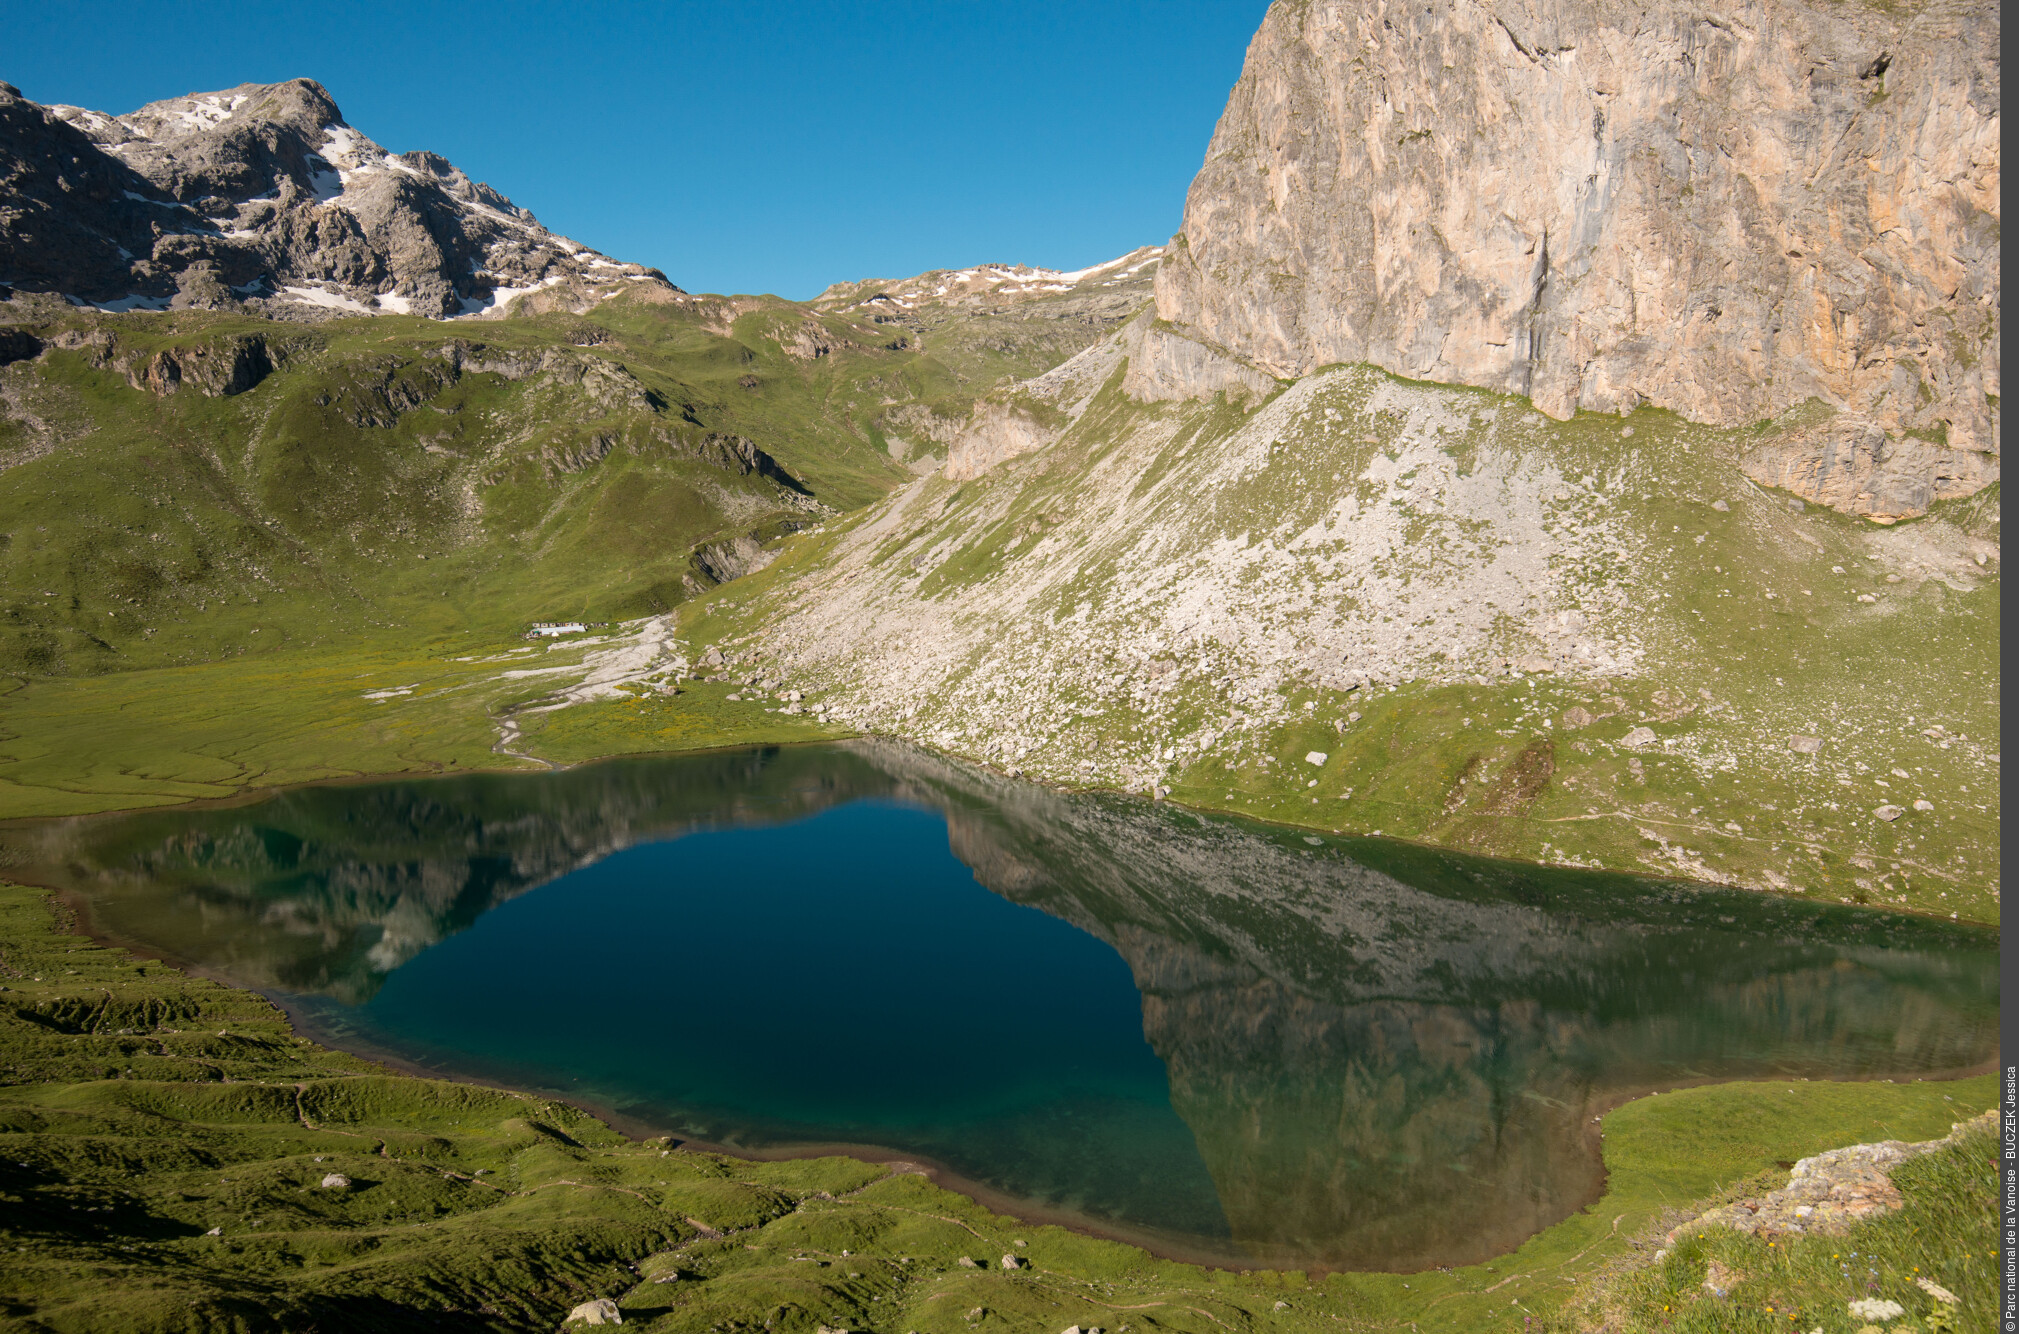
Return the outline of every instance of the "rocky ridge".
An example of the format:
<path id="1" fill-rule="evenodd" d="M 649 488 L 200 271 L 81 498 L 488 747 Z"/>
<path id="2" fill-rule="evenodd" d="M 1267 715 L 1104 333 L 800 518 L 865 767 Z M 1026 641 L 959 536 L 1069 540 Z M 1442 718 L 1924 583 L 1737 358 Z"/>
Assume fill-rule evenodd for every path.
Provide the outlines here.
<path id="1" fill-rule="evenodd" d="M 1906 749 L 1931 711 L 1958 732 L 1995 726 L 1980 609 L 1997 576 L 1996 65 L 1977 54 L 1997 15 L 1979 2 L 1898 15 L 1761 2 L 1714 14 L 1457 3 L 1423 11 L 1279 0 L 1265 18 L 1143 312 L 1046 372 L 988 390 L 949 436 L 945 470 L 828 527 L 825 541 L 780 565 L 784 587 L 738 599 L 696 627 L 745 668 L 756 663 L 855 726 L 896 733 L 1036 776 L 1250 809 L 1267 788 L 1272 817 L 1675 872 L 1768 888 L 1812 888 L 1829 846 L 1878 876 L 1824 876 L 1838 891 L 1905 902 L 1877 859 L 1908 849 L 1892 782 L 1925 783 Z M 1801 814 L 1747 850 L 1752 811 L 1700 825 L 1716 775 L 1738 771 Z M 1969 859 L 1993 850 L 1982 828 L 1930 872 L 1976 902 L 1991 892 Z M 1994 746 L 1943 780 L 1973 822 L 1999 763 Z M 1596 837 L 1567 855 L 1563 824 L 1627 820 L 1639 843 Z M 1902 671 L 1939 641 L 1952 671 Z M 1398 773 L 1451 748 L 1406 796 Z M 1557 813 L 1514 835 L 1540 802 Z M 1820 811 L 1830 833 L 1793 832 Z"/>
<path id="2" fill-rule="evenodd" d="M 1125 298 L 1144 292 L 1165 249 L 1160 246 L 1145 246 L 1106 262 L 1075 271 L 1060 271 L 1020 264 L 990 263 L 957 270 L 932 270 L 903 280 L 874 279 L 836 283 L 823 290 L 811 303 L 817 308 L 843 311 L 878 310 L 893 314 L 925 307 L 1015 303 L 1063 292 L 1121 289 Z"/>
<path id="3" fill-rule="evenodd" d="M 676 293 L 658 271 L 616 261 L 545 229 L 532 214 L 429 151 L 392 154 L 350 126 L 320 84 L 300 79 L 167 99 L 118 117 L 72 106 L 41 106 L 0 84 L 0 287 L 55 293 L 104 310 L 237 309 L 284 318 L 392 313 L 444 318 L 497 315 L 511 306 L 581 310 L 619 291 Z"/>
<path id="4" fill-rule="evenodd" d="M 1829 428 L 1763 450 L 1750 469 L 1757 479 L 1848 512 L 1897 519 L 1998 477 L 1999 8 L 1980 0 L 1891 9 L 1782 0 L 1743 0 L 1706 9 L 1604 5 L 1575 0 L 1449 1 L 1425 8 L 1280 0 L 1268 11 L 1188 197 L 1184 222 L 1157 274 L 1157 314 L 1180 335 L 1222 350 L 1272 376 L 1294 378 L 1331 363 L 1367 361 L 1402 376 L 1524 394 L 1550 416 L 1658 405 L 1700 422 L 1731 427 L 1775 416 L 1813 397 L 1840 410 Z"/>
<path id="5" fill-rule="evenodd" d="M 1081 270 L 1064 272 L 1018 264 L 990 264 L 955 270 L 935 270 L 907 279 L 837 283 L 813 300 L 814 309 L 869 321 L 892 332 L 891 346 L 926 354 L 952 374 L 955 389 L 922 401 L 894 394 L 884 406 L 880 423 L 893 455 L 919 473 L 930 471 L 952 455 L 967 454 L 963 469 L 977 466 L 978 460 L 1027 452 L 1051 437 L 1045 430 L 1028 431 L 1027 414 L 1004 411 L 1003 396 L 1045 392 L 1026 380 L 1053 377 L 1061 366 L 1138 315 L 1150 303 L 1153 278 L 1164 248 L 1149 246 Z M 1025 433 L 1004 446 L 993 443 L 998 435 Z"/>

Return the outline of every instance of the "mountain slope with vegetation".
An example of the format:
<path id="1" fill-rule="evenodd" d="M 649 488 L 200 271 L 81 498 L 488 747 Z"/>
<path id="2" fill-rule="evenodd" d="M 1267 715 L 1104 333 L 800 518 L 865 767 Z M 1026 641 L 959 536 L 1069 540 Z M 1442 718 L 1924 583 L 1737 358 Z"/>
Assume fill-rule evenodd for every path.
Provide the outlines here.
<path id="1" fill-rule="evenodd" d="M 1131 332 L 1083 355 L 1085 399 L 1065 394 L 1050 441 L 968 476 L 952 466 L 804 539 L 764 573 L 682 610 L 692 656 L 713 644 L 737 680 L 759 672 L 863 730 L 895 732 L 1050 782 L 1107 786 L 1344 832 L 1379 832 L 1512 856 L 1649 871 L 1997 920 L 1997 554 L 1995 500 L 1883 529 L 1759 489 L 1738 465 L 1757 434 L 1696 426 L 1655 410 L 1554 422 L 1511 397 L 1396 380 L 1370 368 L 1337 368 L 1253 399 L 1143 403 L 1129 395 Z"/>
<path id="2" fill-rule="evenodd" d="M 831 525 L 753 581 L 681 610 L 690 652 L 819 700 L 828 718 L 912 738 L 1049 781 L 1107 786 L 1333 829 L 1997 920 L 1999 568 L 1996 181 L 1996 8 L 1974 3 L 1903 13 L 1758 0 L 1724 18 L 1536 3 L 1512 12 L 1463 3 L 1403 20 L 1347 4 L 1279 0 L 1265 18 L 1155 277 L 1156 305 L 1048 372 L 982 395 L 939 472 Z"/>

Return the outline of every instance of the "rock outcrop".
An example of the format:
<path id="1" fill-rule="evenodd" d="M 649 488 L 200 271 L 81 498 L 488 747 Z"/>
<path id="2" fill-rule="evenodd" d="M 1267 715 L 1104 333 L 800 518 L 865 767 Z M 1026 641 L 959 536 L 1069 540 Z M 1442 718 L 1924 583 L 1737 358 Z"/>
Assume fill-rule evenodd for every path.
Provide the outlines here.
<path id="1" fill-rule="evenodd" d="M 1717 1226 L 1764 1237 L 1803 1235 L 1842 1236 L 1864 1219 L 1901 1209 L 1905 1200 L 1889 1174 L 1904 1161 L 1954 1146 L 1972 1135 L 1988 1138 L 1998 1131 L 1998 1112 L 1994 1109 L 1953 1125 L 1949 1135 L 1941 1139 L 1912 1143 L 1895 1140 L 1853 1145 L 1805 1158 L 1794 1164 L 1787 1186 L 1712 1209 L 1670 1230 L 1668 1242 Z"/>
<path id="2" fill-rule="evenodd" d="M 1146 403 L 1210 397 L 1223 393 L 1237 399 L 1261 399 L 1276 387 L 1274 380 L 1219 350 L 1145 319 L 1130 325 L 1125 347 L 1129 365 L 1121 388 L 1131 397 Z"/>
<path id="3" fill-rule="evenodd" d="M 1951 447 L 1913 437 L 1893 438 L 1875 421 L 1834 419 L 1787 432 L 1763 442 L 1743 459 L 1741 465 L 1751 479 L 1841 511 L 1885 522 L 1924 514 L 1934 501 L 1971 495 L 1998 476 L 1998 456 L 1984 451 Z"/>
<path id="4" fill-rule="evenodd" d="M 968 421 L 948 449 L 945 477 L 956 481 L 978 476 L 1005 461 L 1046 448 L 1081 417 L 1109 378 L 1120 370 L 1122 392 L 1140 403 L 1172 402 L 1224 394 L 1233 401 L 1253 403 L 1277 388 L 1275 381 L 1221 351 L 1159 325 L 1145 309 L 1109 338 L 1090 347 L 1041 375 L 1001 388 L 976 403 Z"/>
<path id="5" fill-rule="evenodd" d="M 1839 410 L 1830 443 L 1791 448 L 1760 464 L 1801 495 L 1862 512 L 1900 514 L 1996 477 L 1999 256 L 1999 12 L 1988 0 L 1957 0 L 1906 10 L 1775 0 L 1739 0 L 1702 7 L 1612 5 L 1570 0 L 1443 0 L 1432 6 L 1278 0 L 1256 36 L 1156 281 L 1158 316 L 1276 376 L 1300 376 L 1329 363 L 1366 361 L 1403 376 L 1522 393 L 1552 417 L 1652 404 L 1716 426 L 1757 422 L 1815 397 Z M 1861 445 L 1874 430 L 1893 452 Z M 1922 450 L 1909 431 L 1941 443 Z"/>
<path id="6" fill-rule="evenodd" d="M 190 345 L 165 348 L 126 368 L 131 385 L 163 397 L 188 386 L 209 397 L 232 396 L 255 387 L 273 371 L 276 362 L 269 341 L 261 335 L 239 335 Z"/>
<path id="7" fill-rule="evenodd" d="M 530 213 L 430 152 L 391 154 L 350 127 L 321 85 L 300 79 L 164 100 L 117 117 L 70 106 L 40 106 L 0 83 L 0 286 L 57 293 L 110 310 L 244 307 L 273 315 L 399 313 L 436 317 L 498 313 L 519 297 L 578 309 L 635 285 L 673 293 L 658 271 L 617 262 L 546 230 Z"/>

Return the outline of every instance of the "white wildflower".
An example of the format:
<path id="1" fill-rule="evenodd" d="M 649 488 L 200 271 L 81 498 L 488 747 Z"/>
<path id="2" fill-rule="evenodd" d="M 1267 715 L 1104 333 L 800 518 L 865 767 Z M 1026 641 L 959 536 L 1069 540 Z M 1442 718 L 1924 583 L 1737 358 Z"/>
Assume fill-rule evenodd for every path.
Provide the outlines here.
<path id="1" fill-rule="evenodd" d="M 1848 1305 L 1849 1313 L 1854 1317 L 1869 1321 L 1886 1322 L 1905 1314 L 1905 1309 L 1900 1303 L 1887 1299 L 1868 1298 L 1851 1301 Z"/>
<path id="2" fill-rule="evenodd" d="M 1930 1279 L 1924 1277 L 1915 1279 L 1917 1285 L 1938 1304 L 1959 1305 L 1959 1299 L 1949 1290 Z"/>

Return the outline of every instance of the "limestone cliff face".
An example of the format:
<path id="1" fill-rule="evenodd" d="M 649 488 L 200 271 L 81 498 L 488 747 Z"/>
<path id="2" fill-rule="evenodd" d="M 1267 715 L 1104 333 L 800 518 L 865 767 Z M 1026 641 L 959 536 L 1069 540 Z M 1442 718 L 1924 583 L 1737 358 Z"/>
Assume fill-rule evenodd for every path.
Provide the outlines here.
<path id="1" fill-rule="evenodd" d="M 1609 4 L 1580 0 L 1277 0 L 1254 39 L 1156 282 L 1157 316 L 1280 377 L 1364 360 L 1405 376 L 1524 393 L 1551 416 L 1652 404 L 1719 426 L 1757 421 L 1815 396 L 1839 409 L 1852 439 L 1873 425 L 1897 440 L 1911 432 L 1946 446 L 1900 462 L 1936 496 L 1969 492 L 1995 476 L 1998 333 L 1999 13 L 1989 0 L 1881 7 L 1795 0 L 1716 0 L 1707 6 Z M 1856 497 L 1886 460 L 1830 462 L 1780 469 Z"/>

